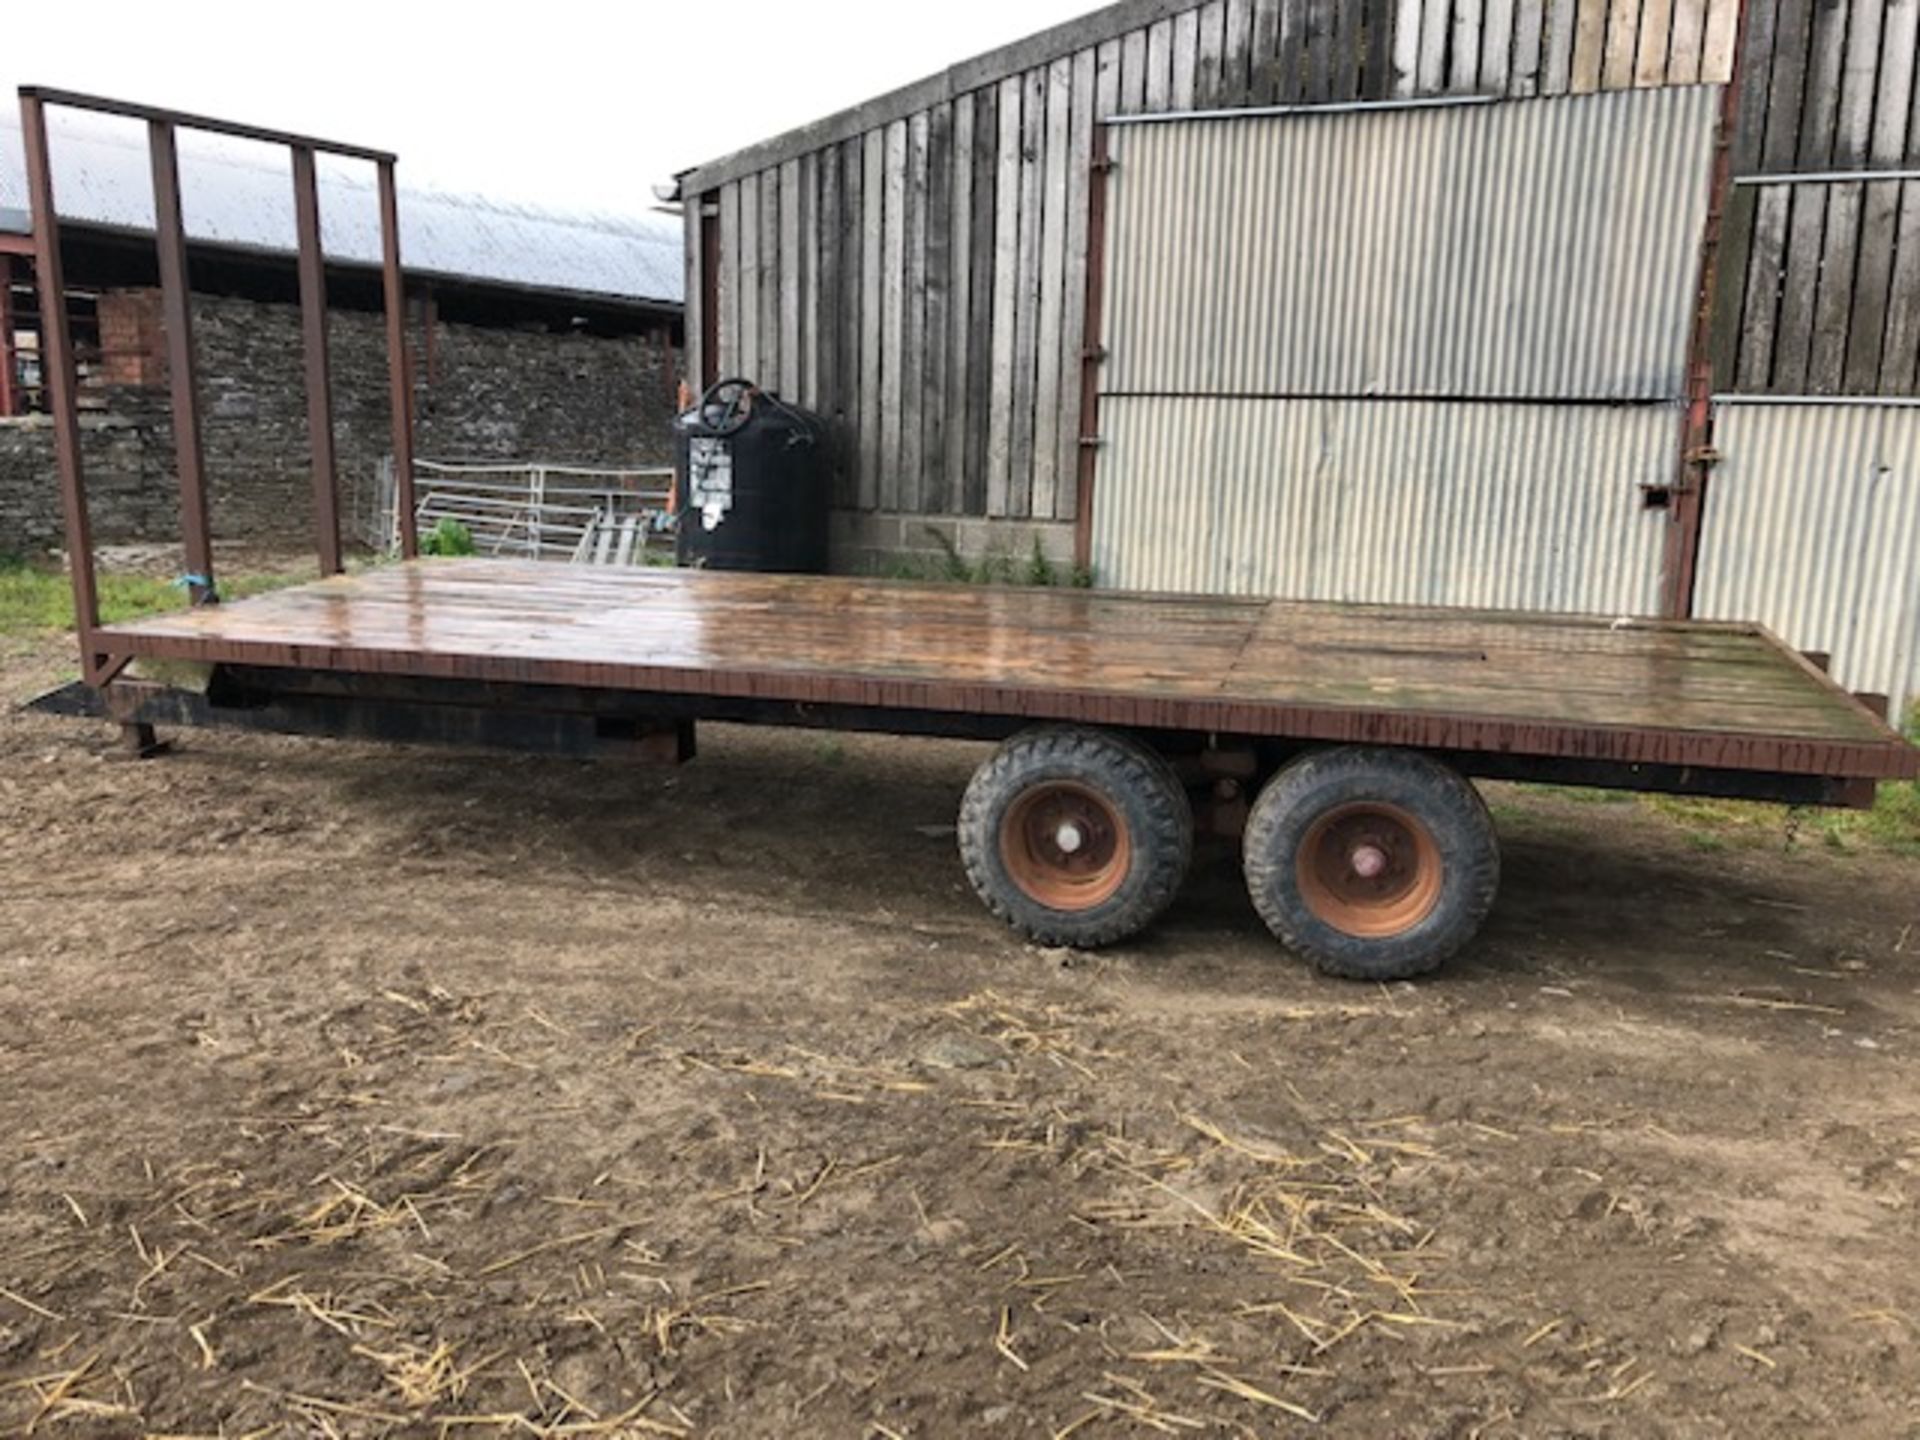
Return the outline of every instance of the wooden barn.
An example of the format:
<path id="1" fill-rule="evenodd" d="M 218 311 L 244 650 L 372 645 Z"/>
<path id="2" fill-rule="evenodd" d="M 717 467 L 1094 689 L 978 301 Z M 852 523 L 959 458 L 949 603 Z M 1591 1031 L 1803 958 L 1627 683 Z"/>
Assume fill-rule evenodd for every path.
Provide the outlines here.
<path id="1" fill-rule="evenodd" d="M 684 174 L 690 373 L 747 375 L 830 418 L 838 435 L 837 563 L 847 568 L 992 551 L 1079 563 L 1101 584 L 1313 597 L 1759 618 L 1834 664 L 1855 687 L 1911 694 L 1920 656 L 1920 102 L 1916 0 L 1127 0 Z"/>

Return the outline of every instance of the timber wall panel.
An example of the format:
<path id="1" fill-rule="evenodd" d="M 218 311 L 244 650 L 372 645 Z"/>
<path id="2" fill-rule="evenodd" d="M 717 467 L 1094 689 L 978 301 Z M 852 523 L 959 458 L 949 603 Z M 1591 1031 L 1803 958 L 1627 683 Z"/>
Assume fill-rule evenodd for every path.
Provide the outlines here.
<path id="1" fill-rule="evenodd" d="M 718 204 L 718 371 L 747 373 L 823 410 L 836 426 L 840 503 L 866 508 L 1069 520 L 1075 509 L 1091 151 L 1096 116 L 1472 93 L 1517 97 L 1726 81 L 1733 69 L 1739 0 L 1126 0 L 1099 13 L 689 174 L 682 189 Z M 1730 202 L 1716 309 L 1716 381 L 1723 389 L 1912 395 L 1920 381 L 1920 182 L 1862 180 L 1844 185 L 1740 186 Z M 1742 175 L 1920 165 L 1920 97 L 1914 92 L 1917 0 L 1748 0 L 1744 93 L 1732 158 Z"/>

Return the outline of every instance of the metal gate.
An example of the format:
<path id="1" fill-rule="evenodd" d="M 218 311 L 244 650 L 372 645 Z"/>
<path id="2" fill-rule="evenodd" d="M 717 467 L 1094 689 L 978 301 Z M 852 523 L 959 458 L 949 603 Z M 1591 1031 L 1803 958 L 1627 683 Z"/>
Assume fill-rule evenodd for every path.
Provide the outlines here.
<path id="1" fill-rule="evenodd" d="M 1103 332 L 1091 555 L 1102 584 L 1326 599 L 1499 606 L 1641 614 L 1655 611 L 1681 421 L 1720 88 L 1699 86 L 1520 102 L 1460 101 L 1117 122 L 1111 134 Z"/>

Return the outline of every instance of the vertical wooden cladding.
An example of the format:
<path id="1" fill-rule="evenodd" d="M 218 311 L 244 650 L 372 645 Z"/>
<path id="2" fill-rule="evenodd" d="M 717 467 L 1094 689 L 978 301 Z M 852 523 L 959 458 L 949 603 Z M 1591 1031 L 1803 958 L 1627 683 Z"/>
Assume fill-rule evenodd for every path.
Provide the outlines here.
<path id="1" fill-rule="evenodd" d="M 836 503 L 851 507 L 1066 520 L 1075 518 L 1088 251 L 1087 206 L 1094 127 L 1111 116 L 1187 109 L 1330 103 L 1447 93 L 1546 94 L 1727 79 L 1738 0 L 1213 0 L 1185 7 L 1169 0 L 1130 0 L 1072 26 L 1073 38 L 1054 49 L 1029 45 L 958 68 L 912 106 L 881 100 L 742 167 L 728 160 L 688 178 L 714 208 L 717 237 L 713 373 L 746 374 L 833 419 L 841 457 Z M 1920 316 L 1884 322 L 1888 334 L 1920 334 Z M 1919 0 L 1837 0 L 1845 8 L 1868 3 L 1910 10 Z M 1899 294 L 1904 272 L 1888 264 L 1887 291 Z M 1751 0 L 1754 5 L 1812 5 L 1820 0 Z M 1920 293 L 1920 242 L 1915 243 L 1912 281 Z"/>
<path id="2" fill-rule="evenodd" d="M 1751 182 L 1772 175 L 1861 172 L 1862 179 L 1813 183 L 1741 184 L 1734 194 L 1727 234 L 1734 270 L 1722 289 L 1717 315 L 1716 380 L 1721 388 L 1756 394 L 1920 395 L 1920 181 L 1871 179 L 1872 172 L 1920 166 L 1920 0 L 1751 0 L 1742 72 L 1748 77 L 1734 141 L 1734 172 Z"/>

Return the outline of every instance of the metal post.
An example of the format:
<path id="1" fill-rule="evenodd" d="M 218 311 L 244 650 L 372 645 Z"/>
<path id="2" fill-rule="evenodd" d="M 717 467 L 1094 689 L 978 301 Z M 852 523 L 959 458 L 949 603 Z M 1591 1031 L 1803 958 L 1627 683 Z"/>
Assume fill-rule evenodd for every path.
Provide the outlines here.
<path id="1" fill-rule="evenodd" d="M 14 280 L 14 262 L 12 254 L 0 253 L 0 418 L 12 417 L 17 411 L 16 384 L 16 365 L 14 339 L 15 327 L 12 303 L 12 288 Z"/>
<path id="2" fill-rule="evenodd" d="M 326 281 L 322 248 L 315 154 L 310 147 L 296 147 L 291 151 L 298 248 L 297 268 L 300 293 L 316 541 L 322 575 L 338 574 L 343 570 L 328 346 Z"/>
<path id="3" fill-rule="evenodd" d="M 1099 441 L 1099 371 L 1104 355 L 1101 338 L 1104 328 L 1105 254 L 1109 182 L 1112 169 L 1109 129 L 1105 123 L 1095 124 L 1090 165 L 1089 211 L 1084 329 L 1081 339 L 1081 433 L 1078 440 L 1074 542 L 1075 565 L 1085 572 L 1092 566 L 1093 503 Z"/>
<path id="4" fill-rule="evenodd" d="M 1696 308 L 1688 349 L 1688 401 L 1683 422 L 1678 484 L 1674 493 L 1663 566 L 1661 605 L 1665 618 L 1691 618 L 1703 527 L 1704 505 L 1715 457 L 1712 447 L 1713 325 L 1722 233 L 1732 191 L 1732 143 L 1739 119 L 1748 18 L 1748 0 L 1738 0 L 1732 71 L 1723 93 L 1709 182 L 1709 206 L 1703 231 Z"/>
<path id="5" fill-rule="evenodd" d="M 95 639 L 99 621 L 90 520 L 86 502 L 74 368 L 43 102 L 36 95 L 21 95 L 22 130 L 35 249 L 35 264 L 41 315 L 42 369 L 54 425 L 58 471 L 83 677 L 93 684 L 104 670 Z"/>
<path id="6" fill-rule="evenodd" d="M 393 453 L 395 468 L 396 513 L 400 521 L 400 541 L 403 557 L 411 559 L 419 555 L 414 484 L 411 374 L 407 355 L 405 300 L 401 258 L 394 166 L 390 159 L 378 163 L 383 259 L 384 305 L 387 335 Z"/>
<path id="7" fill-rule="evenodd" d="M 174 126 L 168 121 L 157 119 L 148 122 L 163 319 L 166 340 L 182 529 L 190 600 L 196 605 L 216 599 L 191 323 L 191 305 Z"/>

